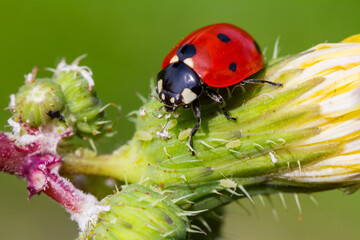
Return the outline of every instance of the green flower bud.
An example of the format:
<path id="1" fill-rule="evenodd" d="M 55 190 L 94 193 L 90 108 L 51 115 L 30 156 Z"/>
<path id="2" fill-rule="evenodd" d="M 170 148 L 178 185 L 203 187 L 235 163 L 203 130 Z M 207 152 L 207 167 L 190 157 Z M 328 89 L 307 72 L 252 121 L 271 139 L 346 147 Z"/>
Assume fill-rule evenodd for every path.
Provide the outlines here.
<path id="1" fill-rule="evenodd" d="M 78 66 L 79 58 L 70 65 L 67 65 L 64 60 L 59 64 L 55 72 L 54 81 L 61 86 L 66 100 L 67 110 L 65 115 L 67 120 L 76 128 L 78 134 L 82 136 L 87 136 L 96 135 L 100 133 L 105 123 L 103 120 L 104 116 L 103 110 L 104 110 L 101 100 L 97 98 L 96 93 L 93 89 L 93 81 L 91 77 L 91 72 L 90 68 Z"/>
<path id="2" fill-rule="evenodd" d="M 189 223 L 186 216 L 186 213 L 170 200 L 164 196 L 140 185 L 133 184 L 124 187 L 122 191 L 109 196 L 102 200 L 101 204 L 105 206 L 110 206 L 110 210 L 102 212 L 99 215 L 96 223 L 89 224 L 88 228 L 79 236 L 78 240 L 89 239 L 99 240 L 108 239 L 125 239 L 123 240 L 135 239 L 139 240 L 144 239 L 160 240 L 165 239 L 177 239 L 182 240 L 186 238 Z"/>
<path id="3" fill-rule="evenodd" d="M 63 110 L 65 105 L 65 99 L 60 86 L 55 83 L 50 79 L 36 79 L 35 81 L 27 83 L 21 87 L 15 97 L 15 102 L 14 106 L 15 120 L 21 121 L 27 123 L 31 126 L 38 126 L 43 125 L 49 123 L 52 119 L 51 113 L 59 112 Z"/>

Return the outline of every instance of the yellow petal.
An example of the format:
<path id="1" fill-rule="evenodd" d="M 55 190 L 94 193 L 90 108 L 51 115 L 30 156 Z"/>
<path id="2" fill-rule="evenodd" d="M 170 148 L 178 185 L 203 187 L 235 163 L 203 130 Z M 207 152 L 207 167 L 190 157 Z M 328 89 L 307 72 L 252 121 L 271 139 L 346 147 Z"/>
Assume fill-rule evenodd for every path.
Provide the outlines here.
<path id="1" fill-rule="evenodd" d="M 356 34 L 354 35 L 353 35 L 341 41 L 343 43 L 356 42 L 360 42 L 360 34 Z"/>

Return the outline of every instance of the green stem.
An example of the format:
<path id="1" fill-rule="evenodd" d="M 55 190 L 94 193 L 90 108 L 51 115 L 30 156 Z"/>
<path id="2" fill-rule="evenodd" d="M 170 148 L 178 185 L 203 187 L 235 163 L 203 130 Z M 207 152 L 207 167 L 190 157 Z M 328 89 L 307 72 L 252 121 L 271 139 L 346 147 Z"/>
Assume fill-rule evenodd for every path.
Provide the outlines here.
<path id="1" fill-rule="evenodd" d="M 68 174 L 76 174 L 91 175 L 111 177 L 124 182 L 128 181 L 131 182 L 139 182 L 142 176 L 144 175 L 146 167 L 145 163 L 138 158 L 138 146 L 133 144 L 129 144 L 123 146 L 119 149 L 111 154 L 101 155 L 96 155 L 96 153 L 86 149 L 77 149 L 74 154 L 66 154 L 64 157 L 64 163 L 62 166 L 62 172 Z"/>

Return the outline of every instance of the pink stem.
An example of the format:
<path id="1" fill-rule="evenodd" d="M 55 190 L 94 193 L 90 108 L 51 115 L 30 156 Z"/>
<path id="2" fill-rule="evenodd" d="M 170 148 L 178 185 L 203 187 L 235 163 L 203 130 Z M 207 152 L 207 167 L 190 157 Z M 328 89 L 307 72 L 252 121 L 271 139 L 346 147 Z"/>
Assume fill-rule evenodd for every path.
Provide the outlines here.
<path id="1" fill-rule="evenodd" d="M 16 145 L 10 140 L 6 134 L 2 133 L 0 133 L 0 171 L 8 173 L 17 175 L 21 175 L 24 163 L 25 161 L 26 163 L 28 153 L 18 151 Z"/>
<path id="2" fill-rule="evenodd" d="M 78 189 L 70 182 L 66 179 L 62 177 L 57 173 L 58 165 L 55 173 L 51 173 L 47 175 L 47 183 L 46 188 L 42 191 L 56 201 L 62 205 L 66 210 L 72 214 L 81 214 L 83 210 L 83 206 L 85 206 L 89 198 L 87 194 Z"/>
<path id="3" fill-rule="evenodd" d="M 20 148 L 5 134 L 0 132 L 0 171 L 20 176 L 28 182 L 28 189 L 30 193 L 29 199 L 35 194 L 43 192 L 59 203 L 69 212 L 73 215 L 81 215 L 85 211 L 84 206 L 91 204 L 97 205 L 97 201 L 93 196 L 89 195 L 74 187 L 72 183 L 59 175 L 58 171 L 62 160 L 51 154 L 41 153 L 34 153 L 38 148 Z"/>

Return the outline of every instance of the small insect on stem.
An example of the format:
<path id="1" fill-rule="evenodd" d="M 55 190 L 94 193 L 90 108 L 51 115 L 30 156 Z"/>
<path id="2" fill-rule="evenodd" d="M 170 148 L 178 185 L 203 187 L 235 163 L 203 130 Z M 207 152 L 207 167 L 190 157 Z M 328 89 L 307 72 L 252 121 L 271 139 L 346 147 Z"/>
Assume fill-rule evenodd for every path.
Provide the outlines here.
<path id="1" fill-rule="evenodd" d="M 66 122 L 64 118 L 60 113 L 59 111 L 55 111 L 49 110 L 47 113 L 50 118 L 52 119 L 56 118 L 65 123 Z"/>

